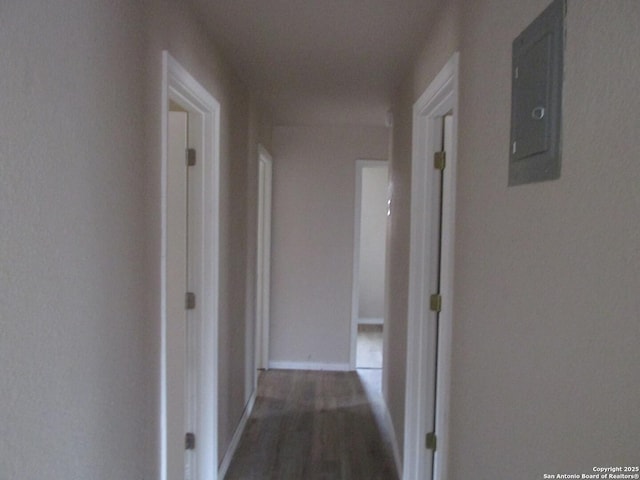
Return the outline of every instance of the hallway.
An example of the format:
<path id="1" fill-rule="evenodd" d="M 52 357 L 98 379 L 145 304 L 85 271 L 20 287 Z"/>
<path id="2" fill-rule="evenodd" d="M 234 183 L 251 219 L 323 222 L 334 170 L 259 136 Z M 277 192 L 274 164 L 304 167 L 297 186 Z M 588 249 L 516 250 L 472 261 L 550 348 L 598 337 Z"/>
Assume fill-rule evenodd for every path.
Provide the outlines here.
<path id="1" fill-rule="evenodd" d="M 558 3 L 564 18 L 560 116 L 538 118 L 547 102 L 535 101 L 524 130 L 544 144 L 547 126 L 560 127 L 560 179 L 525 185 L 508 185 L 512 151 L 526 148 L 511 141 L 514 84 L 525 90 L 529 82 L 514 61 L 514 43 L 553 0 L 339 0 L 120 0 L 26 0 L 0 2 L 0 426 L 0 480 L 181 480 L 186 458 L 199 467 L 186 473 L 194 480 L 226 478 L 394 478 L 390 471 L 396 464 L 406 480 L 429 479 L 419 470 L 433 459 L 433 480 L 540 479 L 548 472 L 587 474 L 597 466 L 638 465 L 640 429 L 640 121 L 640 0 L 567 0 Z M 354 259 L 358 161 L 388 161 L 384 316 L 384 400 L 372 401 L 362 377 L 375 372 L 342 373 L 353 368 Z M 417 195 L 420 182 L 437 177 L 430 147 L 429 112 L 455 92 L 456 140 L 446 161 L 452 230 L 442 244 L 452 253 L 450 274 L 440 282 L 452 292 L 443 296 L 437 328 L 450 335 L 450 349 L 428 350 L 445 371 L 432 380 L 410 353 L 428 335 L 421 314 L 427 313 L 437 285 L 415 290 L 429 296 L 414 302 L 414 286 L 431 271 L 415 262 L 416 244 L 435 258 L 435 241 L 417 241 L 436 222 L 431 209 L 438 195 Z M 272 157 L 269 295 L 257 287 L 267 262 L 258 262 L 259 210 L 261 152 Z M 213 141 L 196 142 L 195 149 L 168 161 L 168 113 L 174 104 L 197 114 L 186 132 L 195 137 L 201 119 Z M 180 260 L 206 237 L 205 276 L 172 266 L 180 243 Z M 441 421 L 433 426 L 415 399 L 435 385 Z M 187 225 L 188 204 L 202 211 L 189 216 L 202 232 L 173 236 L 171 225 Z M 168 201 L 169 179 L 180 169 L 180 199 L 186 209 Z M 187 337 L 212 361 L 187 362 Z M 194 81 L 187 97 L 176 84 L 188 75 Z M 265 372 L 258 392 L 256 357 L 261 355 Z M 379 411 L 393 434 L 380 436 Z M 426 435 L 436 440 L 436 453 L 425 452 Z M 531 50 L 534 60 L 547 48 L 546 40 Z M 267 312 L 270 320 L 258 328 L 258 314 Z M 383 444 L 391 437 L 393 457 Z"/>
<path id="2" fill-rule="evenodd" d="M 379 395 L 370 374 L 362 376 L 355 372 L 334 372 L 272 370 L 260 373 L 257 400 L 225 479 L 230 480 L 276 479 L 281 480 L 295 479 L 394 480 L 396 476 L 388 440 L 382 432 Z"/>

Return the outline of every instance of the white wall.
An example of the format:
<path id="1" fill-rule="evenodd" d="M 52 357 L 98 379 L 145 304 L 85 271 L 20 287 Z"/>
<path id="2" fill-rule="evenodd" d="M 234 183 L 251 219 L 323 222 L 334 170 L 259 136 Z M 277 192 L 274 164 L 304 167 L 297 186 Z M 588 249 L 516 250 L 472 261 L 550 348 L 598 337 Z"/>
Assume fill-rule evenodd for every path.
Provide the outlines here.
<path id="1" fill-rule="evenodd" d="M 154 341 L 147 337 L 149 302 L 146 248 L 155 236 L 145 227 L 146 199 L 144 131 L 142 43 L 137 31 L 142 18 L 142 9 L 133 2 L 35 1 L 2 3 L 0 10 L 0 69 L 3 73 L 0 82 L 0 284 L 0 479 L 153 478 L 154 454 L 150 448 L 157 427 L 154 369 L 149 368 Z"/>
<path id="2" fill-rule="evenodd" d="M 257 166 L 256 142 L 268 143 L 268 125 L 249 100 L 249 93 L 216 51 L 198 18 L 186 4 L 169 1 L 32 0 L 21 2 L 2 2 L 0 9 L 0 161 L 0 346 L 0 479 L 158 479 L 160 323 L 160 154 L 161 51 L 165 48 L 220 101 L 222 111 L 221 164 L 220 393 L 220 454 L 224 453 L 248 397 L 245 367 L 253 352 L 245 352 L 246 320 L 252 310 L 248 288 L 256 281 L 248 250 L 254 193 L 251 169 Z"/>
<path id="3" fill-rule="evenodd" d="M 387 165 L 381 166 L 365 166 L 362 170 L 362 178 L 360 228 L 359 287 L 359 318 L 384 319 L 386 239 L 388 180 L 388 170 Z"/>
<path id="4" fill-rule="evenodd" d="M 640 3 L 633 1 L 601 2 L 590 0 L 568 2 L 563 114 L 562 175 L 558 181 L 507 189 L 507 156 L 510 104 L 510 41 L 545 7 L 547 2 L 523 2 L 517 5 L 476 2 L 464 12 L 461 89 L 459 202 L 457 230 L 456 290 L 452 406 L 452 474 L 461 479 L 471 475 L 512 477 L 555 471 L 588 471 L 596 465 L 638 463 L 640 383 L 640 296 L 640 162 L 640 143 L 637 132 L 640 105 L 635 78 L 640 74 L 640 29 Z M 472 440 L 482 432 L 483 442 Z"/>
<path id="5" fill-rule="evenodd" d="M 550 3 L 544 0 L 515 2 L 480 0 L 457 5 L 443 2 L 440 16 L 450 28 L 438 27 L 397 98 L 398 118 L 392 164 L 394 192 L 406 181 L 409 146 L 408 109 L 453 52 L 460 49 L 461 74 L 457 196 L 456 251 L 451 408 L 451 478 L 541 478 L 544 473 L 590 473 L 593 466 L 637 464 L 640 391 L 640 354 L 637 346 L 640 341 L 640 181 L 640 141 L 637 135 L 640 98 L 637 94 L 640 4 L 635 1 L 600 2 L 595 0 L 568 1 L 563 114 L 562 177 L 557 181 L 507 188 L 510 105 L 511 41 Z M 405 260 L 406 230 L 395 225 L 391 262 Z M 404 418 L 397 401 L 390 403 L 394 423 Z M 389 323 L 403 325 L 396 309 Z"/>
<path id="6" fill-rule="evenodd" d="M 272 153 L 274 158 L 273 175 L 273 198 L 271 340 L 271 362 L 303 362 L 348 365 L 349 361 L 353 263 L 353 230 L 355 198 L 355 161 L 360 158 L 383 159 L 387 157 L 388 130 L 383 127 L 278 127 L 274 128 Z"/>

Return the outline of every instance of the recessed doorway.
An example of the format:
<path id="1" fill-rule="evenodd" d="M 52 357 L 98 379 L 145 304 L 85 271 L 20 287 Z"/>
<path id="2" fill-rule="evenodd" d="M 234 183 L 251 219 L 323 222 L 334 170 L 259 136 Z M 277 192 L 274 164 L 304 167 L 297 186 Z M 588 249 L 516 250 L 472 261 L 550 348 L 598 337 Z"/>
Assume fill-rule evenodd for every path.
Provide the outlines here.
<path id="1" fill-rule="evenodd" d="M 356 190 L 354 228 L 354 260 L 351 339 L 351 369 L 382 369 L 383 353 L 385 298 L 385 274 L 388 185 L 388 165 L 387 161 L 369 160 L 357 160 L 356 165 Z"/>

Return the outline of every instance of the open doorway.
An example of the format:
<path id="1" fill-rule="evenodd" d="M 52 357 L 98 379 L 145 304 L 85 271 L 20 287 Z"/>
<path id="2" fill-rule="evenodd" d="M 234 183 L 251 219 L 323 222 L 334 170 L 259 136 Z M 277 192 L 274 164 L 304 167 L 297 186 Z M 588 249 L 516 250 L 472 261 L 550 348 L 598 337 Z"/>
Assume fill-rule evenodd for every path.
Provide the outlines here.
<path id="1" fill-rule="evenodd" d="M 351 368 L 381 370 L 383 358 L 385 266 L 388 183 L 388 165 L 387 161 L 365 160 L 357 160 L 356 165 L 356 199 L 354 225 L 354 258 L 352 314 Z"/>

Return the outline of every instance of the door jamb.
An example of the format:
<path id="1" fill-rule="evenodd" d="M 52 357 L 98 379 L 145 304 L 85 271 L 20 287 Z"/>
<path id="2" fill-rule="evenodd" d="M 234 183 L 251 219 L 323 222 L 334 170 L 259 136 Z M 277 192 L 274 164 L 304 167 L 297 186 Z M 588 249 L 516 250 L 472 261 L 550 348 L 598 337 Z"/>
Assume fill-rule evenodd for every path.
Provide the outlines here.
<path id="1" fill-rule="evenodd" d="M 258 205 L 258 237 L 257 241 L 258 249 L 257 261 L 256 312 L 257 313 L 255 355 L 256 370 L 260 368 L 269 369 L 269 340 L 270 320 L 269 316 L 270 304 L 270 270 L 272 195 L 272 172 L 273 162 L 271 154 L 260 144 L 258 148 L 259 167 L 258 180 L 259 184 Z M 258 376 L 254 373 L 255 384 L 257 385 Z"/>
<path id="2" fill-rule="evenodd" d="M 356 370 L 357 337 L 359 314 L 359 285 L 360 251 L 361 229 L 360 223 L 362 208 L 361 202 L 363 169 L 367 167 L 388 167 L 388 162 L 384 160 L 373 160 L 361 159 L 356 161 L 356 171 L 354 221 L 353 275 L 352 280 L 352 309 L 351 313 L 350 344 L 350 370 Z"/>
<path id="3" fill-rule="evenodd" d="M 424 318 L 429 309 L 429 288 L 427 274 L 430 260 L 431 224 L 429 202 L 431 198 L 431 179 L 436 171 L 431 164 L 438 140 L 435 133 L 438 129 L 437 122 L 447 113 L 452 112 L 452 151 L 447 153 L 446 167 L 444 171 L 444 185 L 442 223 L 441 284 L 442 306 L 439 318 L 435 426 L 438 446 L 434 455 L 433 480 L 443 480 L 447 478 L 449 446 L 449 409 L 453 306 L 454 240 L 455 191 L 457 162 L 456 147 L 458 120 L 458 75 L 459 53 L 456 52 L 414 105 L 413 116 L 412 179 L 410 256 L 405 420 L 403 480 L 416 480 L 425 478 L 423 459 L 425 436 L 424 428 L 426 415 L 423 407 L 428 392 L 424 381 L 425 371 L 435 366 L 426 364 L 424 352 Z"/>
<path id="4" fill-rule="evenodd" d="M 198 408 L 196 424 L 198 452 L 196 458 L 198 475 L 197 480 L 213 480 L 217 478 L 218 422 L 217 408 L 218 360 L 217 354 L 218 332 L 219 211 L 219 184 L 220 104 L 166 51 L 162 53 L 161 139 L 161 288 L 160 429 L 160 480 L 167 480 L 167 355 L 167 275 L 167 208 L 168 122 L 169 100 L 176 101 L 191 112 L 200 115 L 203 123 L 203 135 L 198 146 L 198 161 L 202 161 L 202 191 L 197 194 L 201 200 L 202 252 L 201 286 L 208 293 L 198 298 L 198 306 L 201 310 L 198 343 L 194 346 L 198 365 L 196 375 L 198 386 L 196 396 Z"/>

